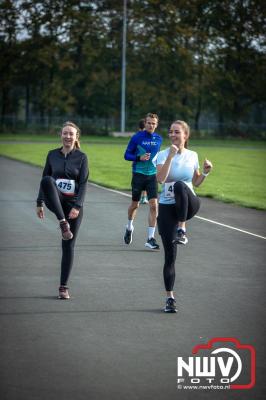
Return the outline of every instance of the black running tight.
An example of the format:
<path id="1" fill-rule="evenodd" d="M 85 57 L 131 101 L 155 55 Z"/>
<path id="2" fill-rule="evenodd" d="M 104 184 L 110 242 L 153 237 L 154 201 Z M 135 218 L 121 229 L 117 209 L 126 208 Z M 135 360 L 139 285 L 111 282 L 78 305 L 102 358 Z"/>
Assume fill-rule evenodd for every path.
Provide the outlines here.
<path id="1" fill-rule="evenodd" d="M 176 236 L 176 230 L 178 222 L 183 222 L 193 217 L 198 212 L 200 205 L 200 201 L 198 197 L 194 195 L 184 182 L 177 182 L 174 186 L 175 199 L 176 203 L 167 205 L 163 204 L 159 204 L 158 224 L 158 228 L 163 244 L 165 256 L 165 260 L 163 272 L 165 287 L 166 291 L 172 291 L 174 286 L 175 278 L 175 264 L 177 252 L 177 245 L 172 243 Z"/>
<path id="2" fill-rule="evenodd" d="M 74 219 L 68 219 L 68 216 L 74 204 L 68 199 L 58 190 L 54 178 L 47 176 L 42 179 L 41 184 L 45 199 L 45 204 L 49 210 L 55 214 L 58 220 L 67 219 L 70 225 L 70 229 L 73 234 L 73 238 L 70 240 L 62 240 L 62 251 L 61 270 L 60 285 L 67 285 L 71 270 L 73 265 L 74 257 L 74 248 L 77 236 L 78 231 L 82 220 L 83 214 L 83 208 L 81 208 L 78 217 Z"/>
<path id="3" fill-rule="evenodd" d="M 176 214 L 179 222 L 184 222 L 192 218 L 198 211 L 200 207 L 200 201 L 199 199 L 184 182 L 179 181 L 174 184 L 174 194 L 175 198 Z"/>

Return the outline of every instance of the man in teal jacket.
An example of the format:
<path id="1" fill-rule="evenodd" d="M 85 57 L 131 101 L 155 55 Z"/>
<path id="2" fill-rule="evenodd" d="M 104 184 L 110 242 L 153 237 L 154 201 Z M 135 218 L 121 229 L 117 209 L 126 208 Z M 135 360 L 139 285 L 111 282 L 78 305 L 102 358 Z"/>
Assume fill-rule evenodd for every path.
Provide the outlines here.
<path id="1" fill-rule="evenodd" d="M 124 238 L 124 242 L 129 245 L 132 241 L 132 235 L 134 230 L 133 221 L 136 215 L 142 191 L 146 190 L 149 202 L 149 215 L 148 220 L 149 224 L 148 231 L 148 238 L 145 244 L 146 247 L 152 249 L 159 249 L 159 246 L 154 238 L 156 226 L 156 222 L 158 211 L 157 191 L 156 168 L 153 161 L 160 149 L 162 138 L 155 131 L 158 125 L 159 120 L 157 114 L 148 113 L 145 118 L 145 129 L 134 134 L 129 142 L 124 156 L 125 160 L 132 161 L 132 170 L 133 174 L 131 183 L 132 189 L 132 201 L 128 209 L 128 221 Z"/>

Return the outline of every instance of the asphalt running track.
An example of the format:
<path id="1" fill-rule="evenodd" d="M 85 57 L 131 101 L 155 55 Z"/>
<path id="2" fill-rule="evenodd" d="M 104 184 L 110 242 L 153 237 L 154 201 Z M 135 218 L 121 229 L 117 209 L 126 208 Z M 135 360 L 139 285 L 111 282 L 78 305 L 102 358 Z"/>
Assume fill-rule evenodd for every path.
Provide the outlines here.
<path id="1" fill-rule="evenodd" d="M 164 297 L 162 274 L 163 253 L 145 250 L 147 206 L 141 206 L 135 225 L 134 241 L 128 248 L 122 241 L 129 199 L 121 194 L 89 185 L 82 224 L 76 249 L 76 260 L 70 283 L 72 298 L 69 302 L 56 300 L 60 257 L 60 235 L 53 215 L 47 211 L 45 221 L 39 221 L 35 215 L 35 200 L 41 173 L 40 169 L 0 157 L 1 212 L 0 325 L 0 396 L 2 400 L 80 400 L 199 399 L 243 399 L 252 400 L 265 398 L 265 318 L 265 238 L 265 212 L 227 205 L 204 199 L 199 216 L 258 235 L 254 236 L 197 218 L 189 223 L 189 245 L 179 248 L 176 278 L 176 297 L 179 310 L 178 314 L 168 315 L 163 313 Z M 177 389 L 176 356 L 187 358 L 195 345 L 204 344 L 216 337 L 236 337 L 241 343 L 253 345 L 257 353 L 256 386 L 249 390 L 191 390 Z"/>

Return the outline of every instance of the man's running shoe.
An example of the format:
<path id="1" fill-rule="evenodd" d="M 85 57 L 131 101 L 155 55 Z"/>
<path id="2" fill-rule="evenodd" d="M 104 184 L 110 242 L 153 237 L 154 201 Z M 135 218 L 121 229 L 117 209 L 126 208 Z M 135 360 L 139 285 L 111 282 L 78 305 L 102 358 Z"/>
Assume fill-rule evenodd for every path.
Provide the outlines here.
<path id="1" fill-rule="evenodd" d="M 186 245 L 188 243 L 188 239 L 186 235 L 186 232 L 181 229 L 180 228 L 177 232 L 176 238 L 173 241 L 173 243 Z"/>
<path id="2" fill-rule="evenodd" d="M 142 196 L 140 200 L 140 203 L 143 204 L 148 204 L 148 200 L 147 196 Z"/>
<path id="3" fill-rule="evenodd" d="M 61 221 L 60 223 L 60 227 L 62 235 L 62 239 L 65 240 L 69 240 L 73 238 L 73 235 L 71 231 L 70 230 L 70 226 L 68 222 L 66 221 Z"/>
<path id="4" fill-rule="evenodd" d="M 145 244 L 145 247 L 147 247 L 151 249 L 154 249 L 159 250 L 160 248 L 155 239 L 156 238 L 150 238 L 150 240 L 149 238 Z"/>
<path id="5" fill-rule="evenodd" d="M 166 303 L 164 310 L 164 312 L 171 313 L 175 313 L 177 312 L 176 301 L 174 298 L 167 298 Z"/>
<path id="6" fill-rule="evenodd" d="M 130 244 L 132 243 L 132 239 L 134 228 L 131 229 L 133 230 L 128 230 L 126 227 L 126 231 L 124 236 L 124 240 L 125 244 L 129 245 Z"/>
<path id="7" fill-rule="evenodd" d="M 69 292 L 68 291 L 68 287 L 64 286 L 60 286 L 59 288 L 59 292 L 58 299 L 66 300 L 70 298 Z"/>

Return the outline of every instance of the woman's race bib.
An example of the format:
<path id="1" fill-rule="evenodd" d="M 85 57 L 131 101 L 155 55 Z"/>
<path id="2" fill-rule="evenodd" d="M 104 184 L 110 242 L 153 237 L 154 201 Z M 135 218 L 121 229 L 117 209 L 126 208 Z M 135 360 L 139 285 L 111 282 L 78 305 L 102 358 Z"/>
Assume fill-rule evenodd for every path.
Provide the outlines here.
<path id="1" fill-rule="evenodd" d="M 175 182 L 169 182 L 165 183 L 165 188 L 164 186 L 165 193 L 165 197 L 168 198 L 174 198 L 174 186 Z"/>
<path id="2" fill-rule="evenodd" d="M 64 194 L 64 195 L 73 196 L 75 193 L 75 182 L 76 181 L 67 179 L 60 178 L 56 180 L 56 184 L 60 192 Z"/>

